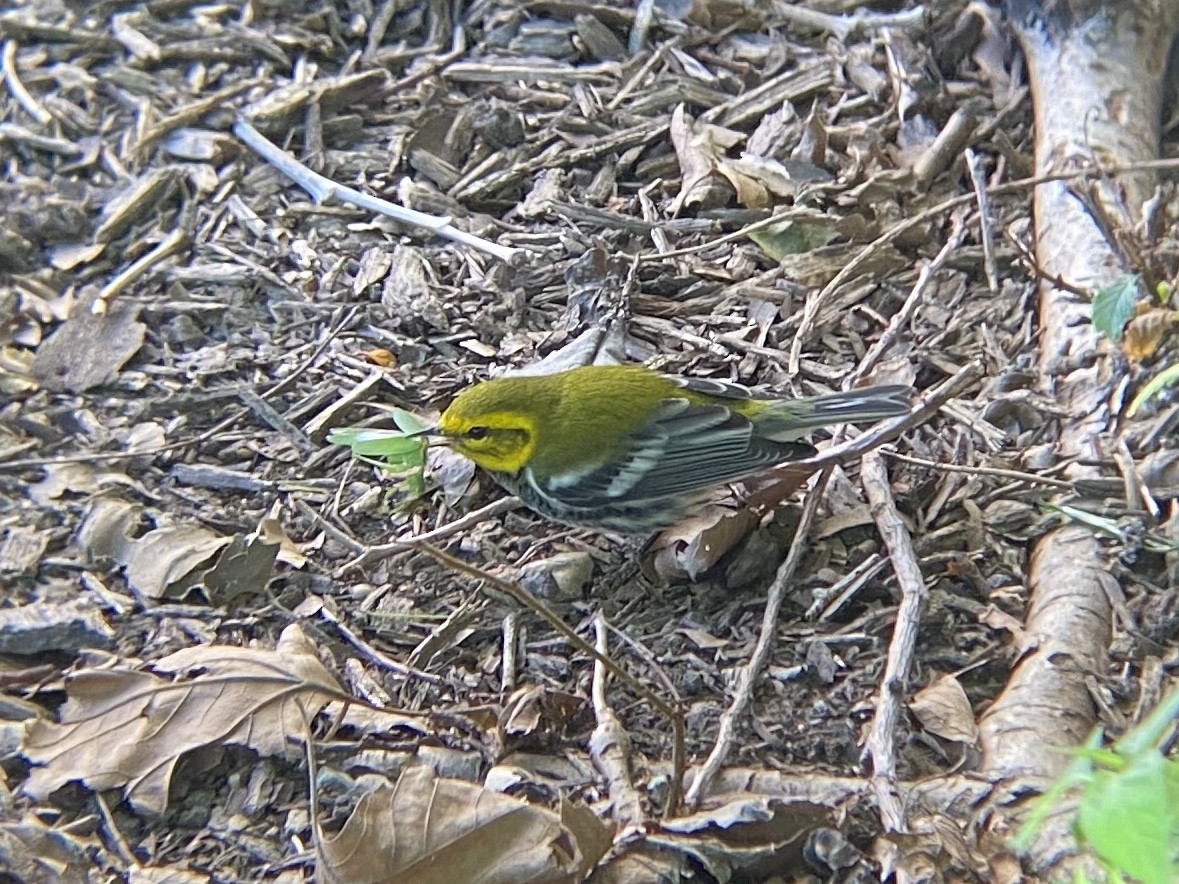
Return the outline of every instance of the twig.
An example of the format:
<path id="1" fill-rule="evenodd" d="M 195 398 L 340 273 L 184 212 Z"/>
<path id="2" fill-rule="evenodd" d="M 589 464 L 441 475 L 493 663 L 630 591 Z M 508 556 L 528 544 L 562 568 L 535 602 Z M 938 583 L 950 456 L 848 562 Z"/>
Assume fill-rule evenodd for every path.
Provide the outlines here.
<path id="1" fill-rule="evenodd" d="M 938 254 L 922 268 L 916 281 L 901 308 L 893 315 L 884 331 L 861 360 L 856 369 L 845 382 L 845 387 L 851 387 L 868 374 L 883 356 L 895 343 L 903 326 L 909 322 L 933 279 L 960 245 L 965 233 L 965 225 L 961 214 L 955 214 L 951 230 Z"/>
<path id="2" fill-rule="evenodd" d="M 1097 177 L 1148 171 L 1176 172 L 1179 168 L 1179 160 L 1156 160 L 1130 164 L 1114 169 L 1087 168 L 1026 178 L 988 187 L 984 190 L 989 196 L 996 197 L 1027 190 L 1040 185 L 1062 181 L 1082 181 Z M 715 249 L 719 245 L 747 239 L 749 234 L 794 219 L 824 219 L 828 217 L 819 211 L 805 208 L 791 208 L 721 236 L 663 253 L 635 255 L 623 253 L 623 257 L 634 258 L 644 262 L 657 262 Z M 977 202 L 977 195 L 973 193 L 950 198 L 899 224 L 868 245 L 838 275 L 838 282 L 834 279 L 823 288 L 822 296 L 844 282 L 881 246 L 916 227 L 957 208 Z M 1055 280 L 1041 272 L 1039 276 L 1066 290 L 1087 294 Z M 809 335 L 815 316 L 803 316 L 800 327 Z M 821 300 L 813 308 L 816 317 Z"/>
<path id="3" fill-rule="evenodd" d="M 103 827 L 107 833 L 113 850 L 123 861 L 128 868 L 141 869 L 134 852 L 122 834 L 108 804 L 100 791 L 96 791 L 93 796 L 103 822 Z"/>
<path id="4" fill-rule="evenodd" d="M 234 134 L 261 157 L 305 190 L 318 205 L 332 198 L 391 218 L 405 224 L 426 229 L 440 236 L 492 255 L 506 263 L 511 263 L 520 252 L 516 249 L 499 245 L 453 226 L 449 217 L 431 215 L 394 204 L 386 200 L 338 184 L 315 172 L 275 145 L 244 119 L 237 119 L 232 128 Z"/>
<path id="5" fill-rule="evenodd" d="M 1127 507 L 1132 511 L 1138 509 L 1138 500 L 1153 518 L 1158 519 L 1160 510 L 1149 489 L 1138 470 L 1128 446 L 1123 436 L 1119 435 L 1116 439 L 1113 454 L 1114 461 L 1123 477 Z"/>
<path id="6" fill-rule="evenodd" d="M 343 624 L 327 604 L 319 604 L 317 612 L 321 618 L 334 626 L 337 630 L 364 658 L 377 665 L 406 678 L 414 677 L 434 685 L 445 683 L 443 679 L 399 662 L 378 651 L 353 632 L 350 628 Z"/>
<path id="7" fill-rule="evenodd" d="M 900 715 L 900 700 L 905 695 L 926 590 L 911 536 L 902 521 L 892 496 L 887 471 L 878 451 L 865 456 L 861 465 L 861 481 L 880 534 L 887 548 L 902 594 L 879 693 L 876 711 L 864 754 L 872 769 L 871 780 L 886 832 L 905 832 L 904 812 L 896 790 L 896 764 L 894 734 Z"/>
<path id="8" fill-rule="evenodd" d="M 991 476 L 1031 484 L 1040 484 L 1072 492 L 1076 492 L 1076 483 L 1053 478 L 1039 474 L 999 468 L 953 464 L 933 461 L 909 455 L 904 455 L 889 449 L 882 449 L 882 453 L 886 456 L 903 462 L 944 472 L 950 472 L 980 476 Z M 1058 465 L 1053 469 L 1059 469 L 1062 465 Z"/>
<path id="9" fill-rule="evenodd" d="M 748 662 L 741 669 L 731 703 L 719 720 L 717 737 L 712 750 L 688 789 L 685 801 L 689 808 L 695 808 L 720 771 L 736 740 L 737 722 L 745 713 L 752 699 L 753 688 L 773 649 L 777 631 L 777 622 L 783 600 L 791 584 L 791 579 L 806 549 L 806 539 L 822 497 L 822 492 L 834 467 L 828 465 L 819 476 L 806 499 L 796 531 L 786 558 L 779 567 L 769 590 L 757 642 Z"/>
<path id="10" fill-rule="evenodd" d="M 999 289 L 999 284 L 994 245 L 994 233 L 990 215 L 990 202 L 986 184 L 986 177 L 980 160 L 973 150 L 967 148 L 964 152 L 964 159 L 968 169 L 977 201 L 980 235 L 984 258 L 984 271 L 990 292 L 997 293 Z"/>
<path id="11" fill-rule="evenodd" d="M 251 388 L 247 386 L 242 386 L 237 389 L 237 396 L 243 403 L 258 419 L 283 436 L 304 456 L 312 454 L 316 447 L 304 432 L 287 419 L 273 406 Z"/>
<path id="12" fill-rule="evenodd" d="M 315 345 L 312 354 L 293 371 L 272 387 L 260 395 L 264 400 L 268 400 L 278 395 L 296 382 L 315 362 L 330 345 L 333 340 L 347 327 L 358 314 L 360 310 L 360 306 L 354 306 L 347 309 L 339 319 Z"/>
<path id="13" fill-rule="evenodd" d="M 841 286 L 854 277 L 878 250 L 908 232 L 947 212 L 975 201 L 977 196 L 973 192 L 951 198 L 899 222 L 867 245 L 840 269 L 838 273 L 817 293 L 807 299 L 796 335 L 789 353 L 788 371 L 793 374 L 798 373 L 803 345 L 810 336 L 821 307 Z M 1023 191 L 1047 183 L 1062 181 L 1080 181 L 1142 171 L 1174 171 L 1179 168 L 1179 159 L 1145 161 L 1112 168 L 1095 167 L 1052 173 L 1018 180 L 988 188 L 990 196 L 999 196 Z"/>
<path id="14" fill-rule="evenodd" d="M 155 247 L 128 266 L 101 289 L 91 306 L 91 311 L 96 314 L 105 314 L 111 301 L 130 284 L 160 263 L 177 252 L 188 243 L 191 233 L 182 226 L 173 230 Z"/>
<path id="15" fill-rule="evenodd" d="M 597 659 L 594 666 L 591 694 L 592 704 L 597 723 L 589 739 L 589 751 L 595 766 L 606 780 L 612 807 L 612 816 L 622 830 L 639 824 L 643 820 L 642 803 L 632 781 L 630 766 L 630 738 L 607 699 L 608 671 Z M 608 628 L 604 617 L 599 610 L 593 618 L 596 648 L 603 658 L 608 654 Z"/>
<path id="16" fill-rule="evenodd" d="M 205 442 L 238 422 L 246 411 L 242 409 L 227 417 L 202 433 L 179 441 L 133 452 L 127 451 L 92 453 L 46 458 L 32 458 L 4 462 L 0 462 L 0 470 L 11 470 L 38 467 L 50 467 L 73 463 L 94 463 L 125 459 L 132 457 L 147 457 Z"/>
<path id="17" fill-rule="evenodd" d="M 895 13 L 881 13 L 857 12 L 851 15 L 831 15 L 794 4 L 776 4 L 775 12 L 789 22 L 832 34 L 842 42 L 864 31 L 885 28 L 908 30 L 920 29 L 924 26 L 926 10 L 923 6 Z"/>
<path id="18" fill-rule="evenodd" d="M 519 665 L 519 651 L 521 644 L 520 618 L 518 612 L 512 611 L 504 616 L 502 623 L 501 688 L 506 694 L 515 689 L 517 682 L 517 673 Z"/>
<path id="19" fill-rule="evenodd" d="M 929 147 L 912 165 L 912 171 L 915 187 L 922 192 L 928 191 L 934 180 L 954 162 L 957 157 L 967 146 L 977 129 L 977 122 L 975 116 L 963 107 L 955 111 Z"/>
<path id="20" fill-rule="evenodd" d="M 338 568 L 334 575 L 337 579 L 345 575 L 350 571 L 384 559 L 401 552 L 416 548 L 418 544 L 437 542 L 501 513 L 509 511 L 521 503 L 517 497 L 505 497 L 497 500 L 460 518 L 420 535 L 407 537 L 385 544 L 365 548 L 363 552 L 355 559 Z"/>
<path id="21" fill-rule="evenodd" d="M 827 589 L 814 594 L 814 600 L 805 613 L 806 619 L 828 620 L 862 587 L 885 567 L 886 560 L 874 552 L 839 581 Z"/>
<path id="22" fill-rule="evenodd" d="M 608 624 L 609 628 L 616 638 L 629 648 L 648 668 L 659 681 L 667 696 L 678 706 L 682 701 L 678 690 L 664 669 L 650 649 L 630 636 L 623 630 Z"/>
<path id="23" fill-rule="evenodd" d="M 622 85 L 614 96 L 606 105 L 606 109 L 610 111 L 617 110 L 621 104 L 652 70 L 656 65 L 660 63 L 670 50 L 678 47 L 682 41 L 681 37 L 677 36 L 659 45 L 651 55 L 633 75 Z"/>
<path id="24" fill-rule="evenodd" d="M 0 51 L 5 82 L 10 93 L 21 107 L 42 126 L 48 126 L 53 120 L 52 116 L 25 88 L 19 77 L 16 67 L 15 60 L 17 45 L 14 40 L 9 39 L 4 41 L 3 47 Z"/>
<path id="25" fill-rule="evenodd" d="M 680 711 L 580 636 L 557 615 L 517 583 L 499 578 L 459 559 L 428 543 L 420 542 L 415 546 L 454 572 L 479 580 L 485 592 L 494 598 L 496 592 L 509 598 L 537 615 L 559 633 L 577 650 L 593 658 L 666 718 L 672 729 L 673 746 L 672 763 L 674 772 L 663 811 L 665 816 L 674 815 L 680 806 L 681 785 L 685 762 L 685 725 Z"/>

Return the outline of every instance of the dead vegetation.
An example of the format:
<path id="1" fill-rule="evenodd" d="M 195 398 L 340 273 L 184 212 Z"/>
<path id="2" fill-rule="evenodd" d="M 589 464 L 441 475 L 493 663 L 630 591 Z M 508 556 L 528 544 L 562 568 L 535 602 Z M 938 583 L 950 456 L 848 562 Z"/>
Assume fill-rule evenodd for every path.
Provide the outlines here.
<path id="1" fill-rule="evenodd" d="M 1033 133 L 1027 69 L 1042 64 L 993 9 L 965 2 L 869 13 L 781 4 L 340 2 L 193 6 L 25 0 L 0 13 L 0 202 L 0 553 L 4 787 L 0 796 L 0 867 L 13 881 L 222 880 L 446 881 L 827 880 L 1015 880 L 1021 865 L 1005 841 L 1025 795 L 1060 769 L 1054 743 L 1076 742 L 1098 721 L 1116 735 L 1144 717 L 1174 678 L 1177 406 L 1164 389 L 1130 419 L 1126 403 L 1174 362 L 1174 302 L 1153 292 L 1176 277 L 1173 192 L 1150 177 L 1101 173 L 1121 140 Z M 885 449 L 828 469 L 818 491 L 788 469 L 739 490 L 649 546 L 547 524 L 516 508 L 461 459 L 433 455 L 428 492 L 409 502 L 393 480 L 324 440 L 342 425 L 389 426 L 392 404 L 430 416 L 463 386 L 503 367 L 600 357 L 808 394 L 855 381 L 911 384 L 923 393 L 911 417 L 869 439 Z M 1122 348 L 1091 332 L 1087 300 L 1117 272 L 1140 273 L 1149 295 L 1125 315 Z M 250 130 L 291 153 L 312 173 L 360 195 L 309 195 L 257 151 Z M 589 643 L 581 647 L 492 588 L 519 582 Z M 1079 251 L 1067 233 L 1046 251 L 1041 230 L 1063 207 L 1100 227 Z M 1172 25 L 1160 19 L 1141 81 L 1159 80 Z M 673 734 L 683 724 L 689 769 L 677 802 Z M 1062 832 L 1032 859 L 1044 869 L 1068 849 Z M 1145 126 L 1138 162 L 1174 133 Z M 407 225 L 364 196 L 427 214 Z M 1106 608 L 1069 603 L 1083 582 Z M 1056 593 L 1070 619 L 1041 619 Z M 1082 250 L 1098 270 L 1057 261 Z M 1038 106 L 1065 94 L 1041 82 Z M 610 676 L 604 654 L 638 683 Z"/>

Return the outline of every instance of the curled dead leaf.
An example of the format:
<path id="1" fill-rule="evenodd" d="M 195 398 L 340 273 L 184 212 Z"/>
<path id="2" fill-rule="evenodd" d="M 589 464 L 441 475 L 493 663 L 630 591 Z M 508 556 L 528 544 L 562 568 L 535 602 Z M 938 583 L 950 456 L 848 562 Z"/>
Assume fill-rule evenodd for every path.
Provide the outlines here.
<path id="1" fill-rule="evenodd" d="M 1131 362 L 1141 362 L 1152 357 L 1167 334 L 1179 321 L 1179 311 L 1159 308 L 1152 308 L 1133 317 L 1126 326 L 1122 343 L 1122 350 Z"/>
<path id="2" fill-rule="evenodd" d="M 972 708 L 959 680 L 950 673 L 941 677 L 917 693 L 909 704 L 910 709 L 925 729 L 939 737 L 956 742 L 972 744 L 977 740 L 979 733 Z"/>

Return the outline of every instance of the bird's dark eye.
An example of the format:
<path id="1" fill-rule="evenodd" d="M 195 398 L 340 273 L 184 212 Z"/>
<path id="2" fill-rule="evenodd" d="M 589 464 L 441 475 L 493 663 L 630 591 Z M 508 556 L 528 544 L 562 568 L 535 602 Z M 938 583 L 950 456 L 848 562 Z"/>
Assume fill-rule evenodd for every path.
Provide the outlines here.
<path id="1" fill-rule="evenodd" d="M 480 440 L 487 437 L 489 433 L 489 428 L 485 426 L 473 426 L 466 433 L 467 438 L 474 440 Z"/>

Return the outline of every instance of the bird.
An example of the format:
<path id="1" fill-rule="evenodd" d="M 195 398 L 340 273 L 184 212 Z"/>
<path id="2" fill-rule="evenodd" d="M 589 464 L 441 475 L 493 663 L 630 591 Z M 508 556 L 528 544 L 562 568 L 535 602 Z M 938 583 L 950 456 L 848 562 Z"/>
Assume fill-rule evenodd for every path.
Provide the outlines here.
<path id="1" fill-rule="evenodd" d="M 475 463 L 537 514 L 564 524 L 626 534 L 650 533 L 675 525 L 699 505 L 713 487 L 747 478 L 770 467 L 815 454 L 813 446 L 801 441 L 813 429 L 834 424 L 873 421 L 909 412 L 909 388 L 893 384 L 803 398 L 782 398 L 726 381 L 664 374 L 638 364 L 582 366 L 547 375 L 505 376 L 477 383 L 458 394 L 440 416 L 435 433 L 437 440 Z"/>

